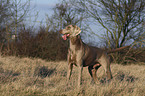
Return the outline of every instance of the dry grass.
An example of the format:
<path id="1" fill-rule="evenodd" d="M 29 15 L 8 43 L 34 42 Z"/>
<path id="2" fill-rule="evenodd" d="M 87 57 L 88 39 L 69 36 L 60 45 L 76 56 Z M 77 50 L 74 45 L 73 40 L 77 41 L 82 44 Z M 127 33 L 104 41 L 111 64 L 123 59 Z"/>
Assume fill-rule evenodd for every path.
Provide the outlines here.
<path id="1" fill-rule="evenodd" d="M 0 55 L 0 92 L 1 96 L 52 96 L 56 95 L 63 96 L 75 96 L 79 95 L 88 96 L 143 96 L 145 95 L 144 91 L 145 87 L 145 66 L 143 65 L 130 65 L 124 66 L 116 64 L 112 64 L 111 66 L 112 72 L 114 77 L 112 81 L 108 83 L 105 83 L 105 75 L 103 68 L 101 68 L 97 71 L 100 82 L 100 84 L 96 85 L 90 85 L 91 79 L 88 73 L 87 68 L 84 68 L 83 73 L 83 80 L 82 89 L 79 93 L 77 90 L 77 68 L 74 68 L 70 84 L 66 84 L 67 65 L 66 61 L 54 62 L 45 61 L 40 59 L 36 59 L 11 57 L 1 57 Z"/>

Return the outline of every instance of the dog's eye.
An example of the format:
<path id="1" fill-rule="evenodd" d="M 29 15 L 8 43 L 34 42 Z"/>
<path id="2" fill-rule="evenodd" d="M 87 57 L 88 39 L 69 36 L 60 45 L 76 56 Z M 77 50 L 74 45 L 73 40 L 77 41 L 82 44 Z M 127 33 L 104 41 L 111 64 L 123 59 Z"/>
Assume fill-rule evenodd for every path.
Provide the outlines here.
<path id="1" fill-rule="evenodd" d="M 69 30 L 71 27 L 69 26 L 65 29 Z"/>

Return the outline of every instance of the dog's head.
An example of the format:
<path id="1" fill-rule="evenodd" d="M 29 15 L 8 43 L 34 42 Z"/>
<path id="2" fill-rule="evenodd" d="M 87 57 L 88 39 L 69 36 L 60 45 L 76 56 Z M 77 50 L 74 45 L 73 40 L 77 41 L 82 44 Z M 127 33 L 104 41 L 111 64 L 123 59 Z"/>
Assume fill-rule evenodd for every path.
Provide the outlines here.
<path id="1" fill-rule="evenodd" d="M 62 38 L 65 40 L 69 37 L 74 37 L 78 35 L 79 33 L 80 35 L 81 30 L 78 26 L 74 25 L 75 26 L 71 25 L 67 25 L 69 26 L 66 26 L 66 28 L 59 31 L 62 35 L 63 34 Z"/>

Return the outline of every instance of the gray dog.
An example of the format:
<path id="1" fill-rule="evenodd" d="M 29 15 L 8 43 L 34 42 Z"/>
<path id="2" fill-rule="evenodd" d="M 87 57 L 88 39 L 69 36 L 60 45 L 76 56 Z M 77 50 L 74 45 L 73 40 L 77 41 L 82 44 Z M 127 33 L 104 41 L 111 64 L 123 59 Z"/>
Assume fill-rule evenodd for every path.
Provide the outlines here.
<path id="1" fill-rule="evenodd" d="M 68 59 L 67 57 L 68 63 L 68 68 L 67 79 L 69 80 L 71 76 L 72 72 L 73 66 L 74 65 L 78 66 L 79 70 L 78 85 L 79 88 L 81 84 L 82 74 L 83 67 L 84 67 L 88 66 L 88 70 L 91 76 L 93 81 L 96 83 L 98 82 L 97 75 L 96 77 L 96 72 L 100 66 L 103 66 L 107 75 L 108 80 L 112 79 L 112 76 L 110 66 L 109 58 L 107 54 L 108 52 L 106 52 L 103 50 L 99 48 L 87 45 L 84 43 L 82 41 L 79 34 L 80 34 L 81 31 L 79 27 L 75 25 L 69 25 L 64 29 L 60 30 L 60 33 L 63 34 L 63 39 L 66 40 L 69 36 L 70 42 L 68 53 Z M 113 50 L 109 52 L 109 53 L 114 52 L 116 51 L 116 50 Z M 118 52 L 118 50 L 120 50 L 121 49 L 117 49 Z M 123 47 L 122 49 L 124 49 Z"/>

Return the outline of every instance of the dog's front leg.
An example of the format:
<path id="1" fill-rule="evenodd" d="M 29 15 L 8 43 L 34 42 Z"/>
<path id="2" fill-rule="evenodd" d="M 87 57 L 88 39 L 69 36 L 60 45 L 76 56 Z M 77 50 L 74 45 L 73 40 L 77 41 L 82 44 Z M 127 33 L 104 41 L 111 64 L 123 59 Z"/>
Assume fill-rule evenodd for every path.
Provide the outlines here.
<path id="1" fill-rule="evenodd" d="M 81 65 L 79 66 L 77 67 L 79 67 L 78 70 L 79 71 L 78 76 L 78 87 L 79 89 L 82 83 L 82 76 L 83 66 Z"/>
<path id="2" fill-rule="evenodd" d="M 68 49 L 68 57 L 67 55 L 68 66 L 67 77 L 67 81 L 69 81 L 72 73 L 73 65 L 71 59 L 71 51 L 72 50 Z"/>
<path id="3" fill-rule="evenodd" d="M 69 63 L 68 66 L 67 79 L 69 81 L 72 73 L 73 65 L 72 63 Z"/>

